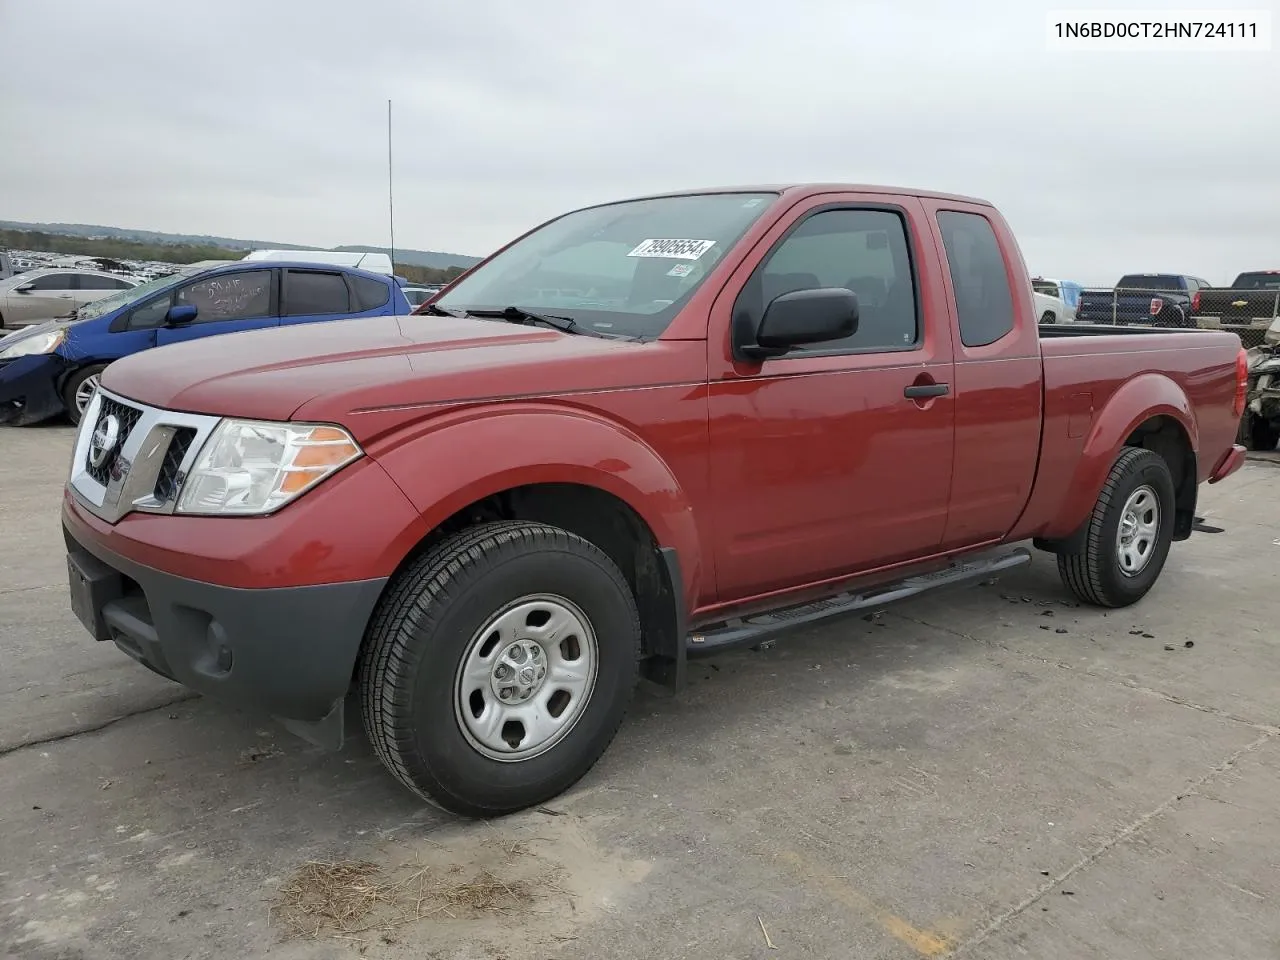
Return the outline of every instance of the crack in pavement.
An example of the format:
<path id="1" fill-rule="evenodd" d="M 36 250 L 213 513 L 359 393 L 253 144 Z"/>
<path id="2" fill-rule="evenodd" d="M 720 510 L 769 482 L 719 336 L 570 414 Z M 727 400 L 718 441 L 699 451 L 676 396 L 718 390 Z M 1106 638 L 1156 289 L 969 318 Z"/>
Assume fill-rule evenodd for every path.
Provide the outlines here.
<path id="1" fill-rule="evenodd" d="M 170 707 L 176 704 L 200 698 L 200 694 L 194 691 L 187 691 L 171 699 L 158 704 L 114 717 L 97 724 L 88 726 L 38 739 L 25 741 L 8 747 L 0 748 L 0 759 L 26 749 L 67 740 L 84 735 L 98 732 L 125 720 Z"/>
<path id="2" fill-rule="evenodd" d="M 1261 734 L 1258 738 L 1230 755 L 1188 786 L 1131 822 L 1064 871 L 1050 878 L 1024 899 L 996 916 L 972 937 L 961 942 L 947 957 L 960 957 L 969 953 L 1070 878 L 1091 866 L 1117 845 L 1132 837 L 1183 799 L 1194 795 L 1212 799 L 1211 795 L 1202 792 L 1205 787 L 1244 756 L 1280 737 L 1280 727 L 1252 720 L 1209 705 L 1203 704 L 1123 678 L 1078 668 L 1067 662 L 1017 650 L 998 640 L 978 637 L 950 627 L 934 624 L 924 619 L 893 611 L 895 617 L 976 643 L 991 646 L 1015 657 L 1070 670 L 1087 677 L 1251 728 Z"/>
<path id="3" fill-rule="evenodd" d="M 971 938 L 963 941 L 948 957 L 960 957 L 970 952 L 1042 899 L 1051 891 L 1073 876 L 1093 865 L 1109 851 L 1136 834 L 1150 823 L 1170 810 L 1175 803 L 1194 795 L 1200 795 L 1200 789 L 1229 769 L 1242 757 L 1275 739 L 1276 733 L 1268 731 L 1244 747 L 1234 752 L 1180 792 L 1170 797 L 1154 808 L 1123 827 L 1115 834 L 1068 868 L 1040 885 L 1031 895 L 997 915 Z"/>
<path id="4" fill-rule="evenodd" d="M 42 590 L 62 589 L 61 585 L 52 583 L 40 585 L 0 589 L 0 596 L 9 596 L 20 593 Z"/>

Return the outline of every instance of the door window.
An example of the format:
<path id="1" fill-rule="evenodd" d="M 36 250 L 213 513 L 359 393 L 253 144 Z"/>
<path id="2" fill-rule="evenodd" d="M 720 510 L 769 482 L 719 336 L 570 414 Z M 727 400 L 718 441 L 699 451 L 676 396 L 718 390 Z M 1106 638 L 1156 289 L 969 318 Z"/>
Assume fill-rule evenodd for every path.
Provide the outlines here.
<path id="1" fill-rule="evenodd" d="M 178 289 L 174 298 L 174 305 L 192 305 L 197 307 L 198 313 L 194 323 L 201 323 L 259 318 L 269 315 L 271 307 L 271 270 L 260 270 L 231 273 L 222 273 L 200 279 Z"/>
<path id="2" fill-rule="evenodd" d="M 30 282 L 31 292 L 43 292 L 62 291 L 78 289 L 78 276 L 74 274 L 48 274 L 37 277 Z"/>
<path id="3" fill-rule="evenodd" d="M 859 327 L 849 338 L 790 351 L 787 356 L 909 349 L 919 342 L 919 325 L 913 273 L 904 219 L 899 213 L 887 210 L 838 209 L 819 212 L 807 218 L 777 246 L 751 278 L 736 309 L 748 308 L 757 322 L 771 301 L 784 293 L 817 288 L 846 288 L 858 295 Z"/>

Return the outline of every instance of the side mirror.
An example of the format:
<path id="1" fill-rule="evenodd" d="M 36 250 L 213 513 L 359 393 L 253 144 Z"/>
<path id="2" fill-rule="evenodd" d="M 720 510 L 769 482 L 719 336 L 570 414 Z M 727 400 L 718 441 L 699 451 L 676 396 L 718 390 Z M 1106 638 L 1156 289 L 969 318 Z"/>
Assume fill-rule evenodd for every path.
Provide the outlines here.
<path id="1" fill-rule="evenodd" d="M 780 356 L 797 346 L 845 339 L 857 332 L 859 320 L 859 306 L 856 294 L 846 288 L 816 288 L 785 293 L 774 299 L 767 307 L 754 337 L 754 343 L 742 342 L 735 344 L 738 353 L 747 358 L 759 360 Z"/>
<path id="2" fill-rule="evenodd" d="M 167 311 L 166 318 L 166 324 L 177 326 L 188 324 L 195 320 L 198 314 L 198 309 L 195 305 L 187 304 L 174 305 Z"/>
<path id="3" fill-rule="evenodd" d="M 34 290 L 34 284 L 30 283 L 17 287 L 15 292 L 22 294 L 28 295 Z"/>

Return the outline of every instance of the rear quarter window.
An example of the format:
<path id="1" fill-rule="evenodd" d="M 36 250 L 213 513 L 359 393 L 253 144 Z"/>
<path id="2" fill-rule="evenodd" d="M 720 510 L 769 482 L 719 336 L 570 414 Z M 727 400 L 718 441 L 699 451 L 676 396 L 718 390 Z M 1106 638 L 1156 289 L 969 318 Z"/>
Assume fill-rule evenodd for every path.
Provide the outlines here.
<path id="1" fill-rule="evenodd" d="M 387 284 L 370 278 L 354 275 L 348 275 L 353 299 L 353 310 L 360 312 L 379 308 L 386 305 L 390 296 L 390 289 Z"/>
<path id="2" fill-rule="evenodd" d="M 937 217 L 953 286 L 962 343 L 967 347 L 978 347 L 992 344 L 1012 332 L 1015 324 L 1014 304 L 1010 279 L 993 229 L 986 217 L 976 214 L 953 211 L 939 211 Z"/>

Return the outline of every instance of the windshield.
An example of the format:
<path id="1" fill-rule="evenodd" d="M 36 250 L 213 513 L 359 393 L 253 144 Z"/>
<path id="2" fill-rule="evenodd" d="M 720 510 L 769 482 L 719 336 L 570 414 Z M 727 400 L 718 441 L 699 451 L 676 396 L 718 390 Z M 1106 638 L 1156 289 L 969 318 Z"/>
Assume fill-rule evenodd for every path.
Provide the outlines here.
<path id="1" fill-rule="evenodd" d="M 1237 277 L 1233 285 L 1233 289 L 1254 290 L 1280 290 L 1280 272 L 1256 272 L 1252 273 L 1244 273 Z"/>
<path id="2" fill-rule="evenodd" d="M 206 268 L 192 266 L 181 269 L 171 274 L 142 283 L 138 285 L 84 305 L 75 312 L 76 320 L 92 319 L 104 315 L 138 300 L 176 281 L 199 272 Z"/>
<path id="3" fill-rule="evenodd" d="M 497 310 L 510 306 L 571 318 L 577 325 L 615 336 L 651 338 L 661 335 L 678 311 L 723 256 L 768 207 L 777 194 L 717 193 L 629 201 L 572 212 L 535 230 L 463 279 L 434 305 L 452 311 Z"/>

